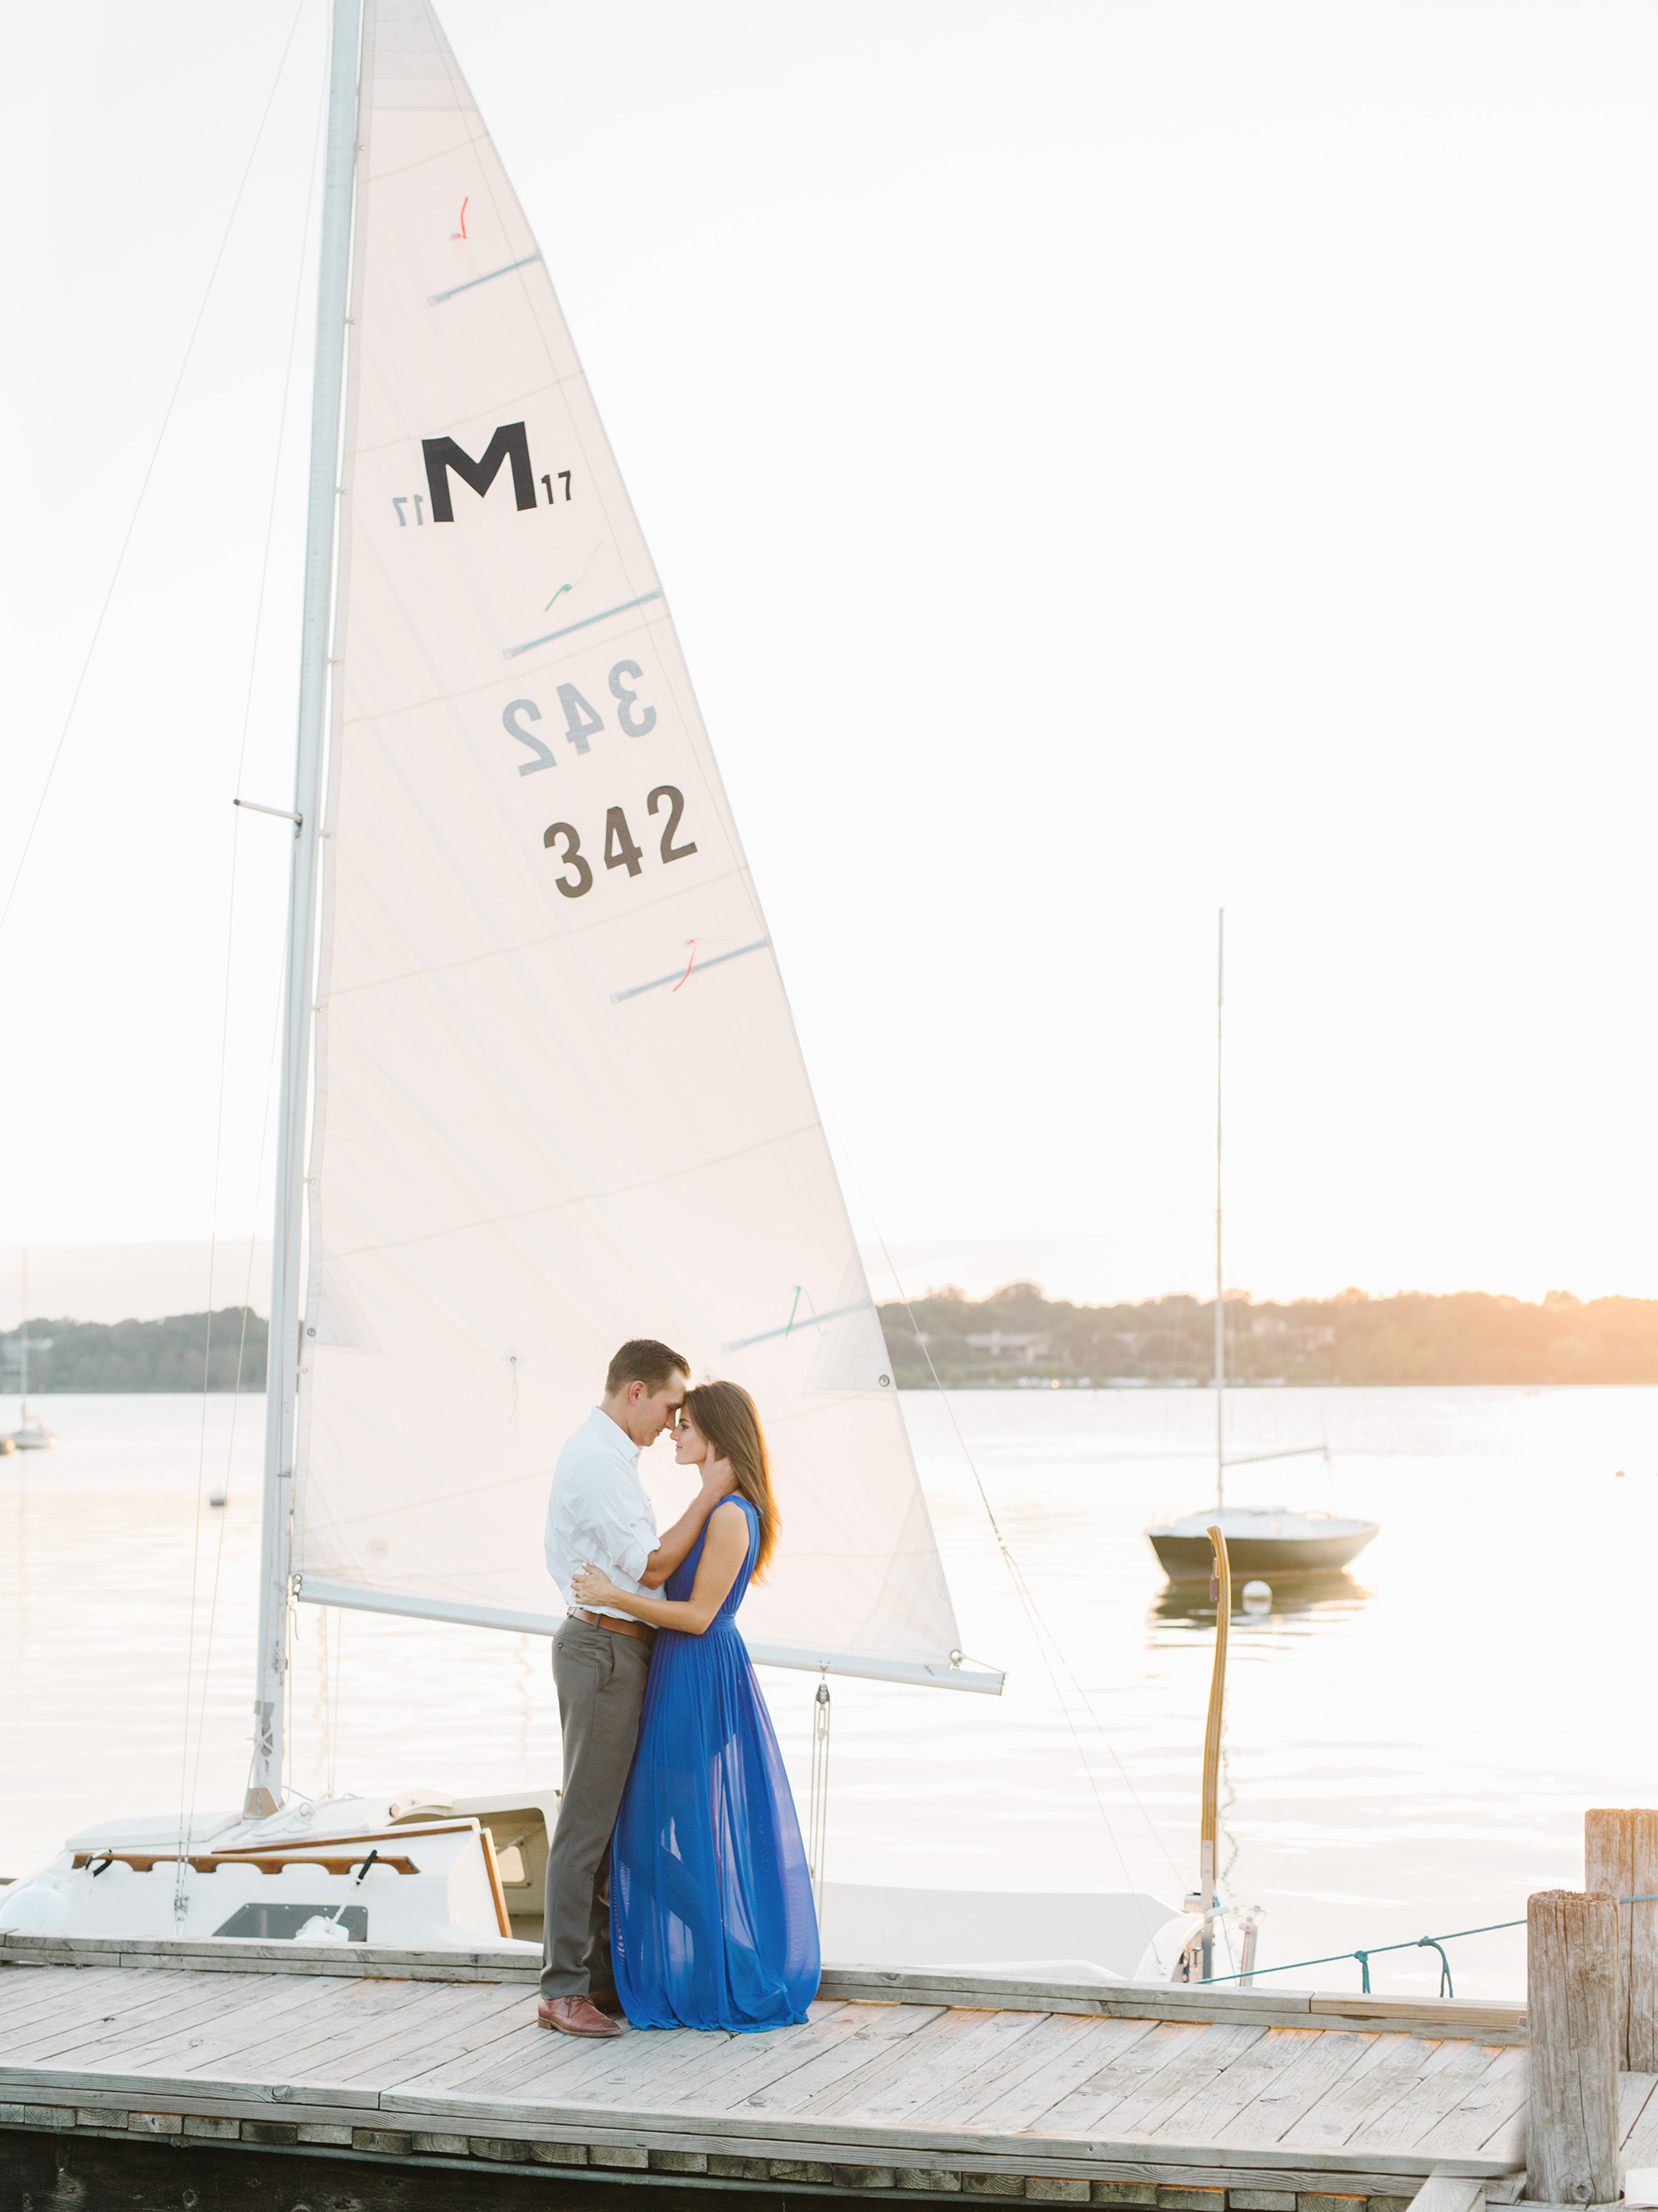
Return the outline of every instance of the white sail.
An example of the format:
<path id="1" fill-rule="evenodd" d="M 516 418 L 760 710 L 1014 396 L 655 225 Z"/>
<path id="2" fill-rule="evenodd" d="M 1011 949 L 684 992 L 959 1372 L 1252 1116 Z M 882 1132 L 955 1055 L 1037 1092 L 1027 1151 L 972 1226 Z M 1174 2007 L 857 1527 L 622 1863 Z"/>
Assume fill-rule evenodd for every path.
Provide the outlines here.
<path id="1" fill-rule="evenodd" d="M 610 1352 L 628 1336 L 655 1335 L 753 1391 L 772 1443 L 783 1528 L 778 1565 L 741 1614 L 754 1656 L 773 1662 L 993 1690 L 1000 1678 L 953 1665 L 959 1635 L 877 1320 L 804 1069 L 773 951 L 662 594 L 531 232 L 426 0 L 370 0 L 365 15 L 357 235 L 309 1161 L 308 1288 L 301 1338 L 294 1560 L 302 1598 L 546 1632 L 563 1610 L 541 1559 L 542 1525 L 556 1450 L 594 1401 Z"/>

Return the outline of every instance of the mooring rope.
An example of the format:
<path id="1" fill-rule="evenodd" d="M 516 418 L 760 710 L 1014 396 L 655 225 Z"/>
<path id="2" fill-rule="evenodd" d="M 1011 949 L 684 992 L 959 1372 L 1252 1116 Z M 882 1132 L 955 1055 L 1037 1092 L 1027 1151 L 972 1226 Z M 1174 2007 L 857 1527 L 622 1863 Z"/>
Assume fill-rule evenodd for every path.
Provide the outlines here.
<path id="1" fill-rule="evenodd" d="M 1253 1966 L 1247 1976 L 1235 1973 L 1200 1978 L 1206 1985 L 1253 1978 L 1260 1973 L 1291 1971 L 1330 1963 L 1343 1963 L 1351 1959 L 1361 1965 L 1362 1994 L 1370 1994 L 1369 1960 L 1372 1956 L 1410 1948 L 1433 1948 L 1441 1960 L 1441 1997 L 1454 1997 L 1450 1964 L 1442 1947 L 1446 1942 L 1490 1932 L 1497 1932 L 1527 1925 L 1524 1918 L 1394 1943 L 1267 1967 Z M 1619 1905 L 1658 1901 L 1658 1894 L 1618 1899 Z"/>

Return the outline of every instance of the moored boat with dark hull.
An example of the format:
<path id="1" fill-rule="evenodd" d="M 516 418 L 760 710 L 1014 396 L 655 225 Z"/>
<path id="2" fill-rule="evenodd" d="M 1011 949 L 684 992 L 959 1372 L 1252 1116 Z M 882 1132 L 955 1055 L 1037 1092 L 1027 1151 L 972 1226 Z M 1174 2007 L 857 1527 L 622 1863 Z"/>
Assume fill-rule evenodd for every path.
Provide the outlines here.
<path id="1" fill-rule="evenodd" d="M 1206 1531 L 1217 1525 L 1224 1535 L 1234 1578 L 1240 1583 L 1255 1577 L 1275 1583 L 1290 1576 L 1331 1572 L 1348 1566 L 1379 1533 L 1379 1524 L 1368 1520 L 1342 1518 L 1316 1511 L 1292 1511 L 1278 1507 L 1265 1509 L 1220 1507 L 1146 1530 L 1147 1539 L 1171 1583 L 1207 1582 L 1211 1573 L 1211 1549 Z"/>

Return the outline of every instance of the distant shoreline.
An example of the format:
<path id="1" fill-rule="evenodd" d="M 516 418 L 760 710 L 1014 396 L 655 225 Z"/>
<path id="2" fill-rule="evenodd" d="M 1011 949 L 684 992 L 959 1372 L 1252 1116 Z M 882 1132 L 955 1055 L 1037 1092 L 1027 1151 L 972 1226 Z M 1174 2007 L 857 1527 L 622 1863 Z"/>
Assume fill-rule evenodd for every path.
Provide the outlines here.
<path id="1" fill-rule="evenodd" d="M 1399 1294 L 1380 1299 L 1352 1289 L 1329 1299 L 1256 1303 L 1245 1292 L 1228 1292 L 1224 1302 L 1225 1379 L 1235 1387 L 1658 1384 L 1658 1301 L 1611 1297 L 1584 1303 L 1560 1291 L 1535 1304 L 1484 1292 Z M 1214 1373 L 1215 1301 L 1177 1295 L 1134 1304 L 1087 1306 L 1047 1299 L 1035 1285 L 1016 1282 L 978 1301 L 950 1286 L 878 1309 L 899 1389 L 1013 1387 L 1209 1388 Z"/>
<path id="2" fill-rule="evenodd" d="M 1332 1299 L 1257 1304 L 1242 1291 L 1227 1295 L 1225 1380 L 1240 1389 L 1315 1387 L 1658 1385 L 1658 1300 L 1611 1297 L 1582 1302 L 1561 1291 L 1536 1304 L 1485 1293 L 1401 1293 L 1382 1299 L 1350 1290 Z M 1181 1295 L 1131 1304 L 1088 1306 L 1047 1299 L 1035 1285 L 1015 1283 L 979 1301 L 947 1286 L 909 1303 L 879 1306 L 889 1376 L 899 1389 L 1207 1389 L 1212 1385 L 1215 1304 Z M 29 1395 L 259 1393 L 265 1388 L 268 1322 L 247 1307 L 110 1324 L 42 1317 L 27 1322 Z M 21 1332 L 0 1339 L 0 1398 L 18 1393 L 23 1377 Z"/>
<path id="3" fill-rule="evenodd" d="M 44 1397 L 67 1395 L 262 1394 L 265 1389 L 268 1323 L 249 1308 L 235 1307 L 155 1321 L 130 1320 L 112 1324 L 30 1317 L 27 1324 L 29 1395 Z M 0 1339 L 0 1398 L 20 1392 L 23 1378 L 23 1330 Z"/>

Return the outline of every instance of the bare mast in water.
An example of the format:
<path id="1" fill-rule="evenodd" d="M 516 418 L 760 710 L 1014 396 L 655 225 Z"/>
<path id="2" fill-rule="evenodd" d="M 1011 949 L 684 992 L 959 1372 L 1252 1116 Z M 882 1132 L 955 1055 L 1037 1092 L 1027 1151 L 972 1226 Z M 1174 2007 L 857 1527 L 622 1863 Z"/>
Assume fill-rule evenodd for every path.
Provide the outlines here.
<path id="1" fill-rule="evenodd" d="M 1217 1511 L 1224 1506 L 1224 1428 L 1225 1356 L 1222 1276 L 1222 1074 L 1224 938 L 1224 908 L 1221 908 L 1217 923 L 1216 1175 L 1215 1242 L 1214 1385 L 1216 1395 L 1216 1487 Z"/>
<path id="2" fill-rule="evenodd" d="M 1348 1565 L 1380 1530 L 1374 1521 L 1240 1507 L 1229 1517 L 1229 1558 L 1241 1579 L 1338 1570 Z M 1215 1207 L 1215 1271 L 1213 1364 L 1216 1516 L 1225 1510 L 1227 1385 L 1223 1263 L 1223 1160 L 1224 908 L 1217 911 L 1216 1027 Z M 1146 1530 L 1149 1540 L 1168 1580 L 1177 1583 L 1213 1579 L 1207 1514 L 1195 1513 Z M 1230 1464 L 1248 1466 L 1316 1454 L 1330 1461 L 1328 1443 L 1234 1455 Z"/>
<path id="3" fill-rule="evenodd" d="M 292 1485 L 301 1285 L 300 1270 L 316 896 L 316 861 L 326 703 L 357 123 L 361 0 L 334 0 L 326 161 L 321 221 L 294 810 L 296 818 L 288 917 L 266 1413 L 253 1756 L 243 1813 L 252 1818 L 276 1812 L 282 1801 L 283 1698 L 291 1553 Z"/>

